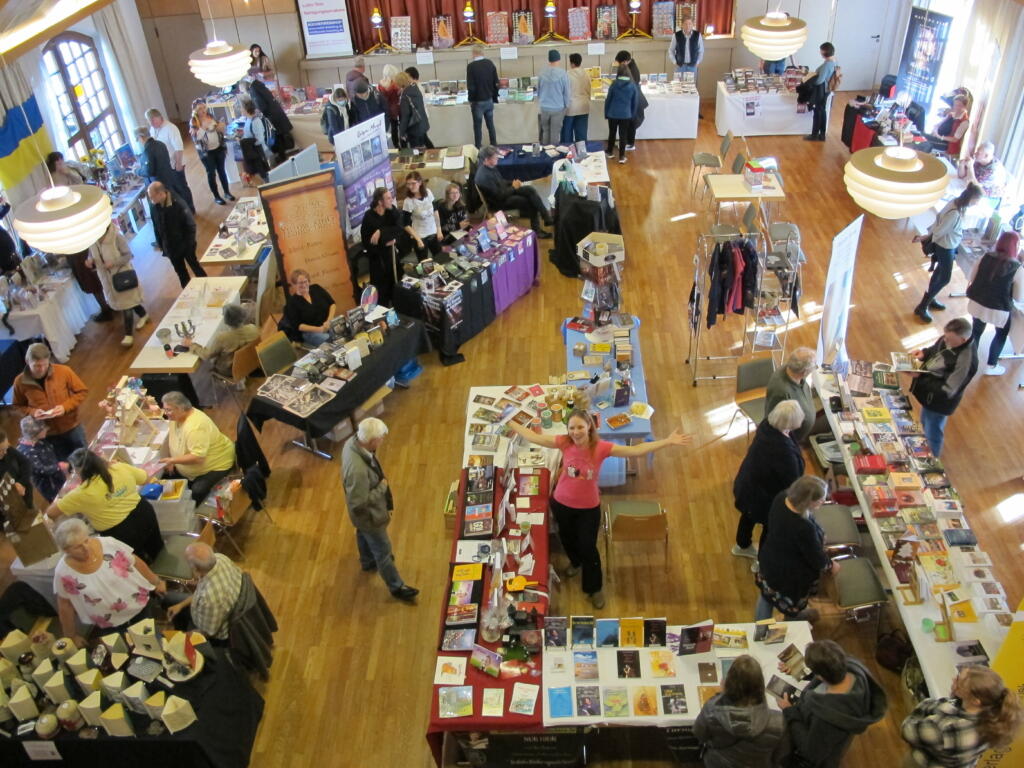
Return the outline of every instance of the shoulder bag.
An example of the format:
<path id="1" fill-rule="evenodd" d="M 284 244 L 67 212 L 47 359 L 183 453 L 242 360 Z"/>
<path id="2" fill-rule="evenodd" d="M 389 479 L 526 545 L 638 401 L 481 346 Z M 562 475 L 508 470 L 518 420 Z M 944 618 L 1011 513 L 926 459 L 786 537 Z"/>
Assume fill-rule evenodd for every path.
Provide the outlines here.
<path id="1" fill-rule="evenodd" d="M 112 285 L 115 291 L 122 292 L 136 289 L 139 285 L 138 275 L 134 269 L 128 269 L 112 275 L 111 280 Z"/>

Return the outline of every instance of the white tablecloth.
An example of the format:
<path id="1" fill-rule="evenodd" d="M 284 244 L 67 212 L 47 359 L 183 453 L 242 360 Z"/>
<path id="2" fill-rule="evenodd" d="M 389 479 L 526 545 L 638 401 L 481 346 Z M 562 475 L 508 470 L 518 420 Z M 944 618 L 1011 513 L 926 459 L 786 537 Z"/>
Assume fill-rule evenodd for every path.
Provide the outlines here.
<path id="1" fill-rule="evenodd" d="M 67 362 L 76 343 L 76 336 L 89 321 L 91 316 L 99 310 L 99 306 L 92 296 L 81 291 L 74 279 L 70 275 L 59 283 L 57 289 L 35 308 L 30 310 L 15 310 L 9 314 L 7 321 L 15 331 L 12 335 L 5 325 L 0 324 L 0 338 L 12 338 L 23 340 L 45 335 L 51 346 L 56 359 L 60 362 Z"/>
<path id="2" fill-rule="evenodd" d="M 248 243 L 240 245 L 235 241 L 235 230 L 224 239 L 218 233 L 213 239 L 200 259 L 201 263 L 207 266 L 250 265 L 254 263 L 261 250 L 272 241 L 265 239 L 256 243 Z M 225 221 L 229 224 L 245 220 L 248 230 L 269 237 L 269 230 L 264 211 L 257 196 L 241 197 Z M 226 259 L 222 252 L 229 248 L 234 254 Z M 249 209 L 256 212 L 255 216 L 248 216 Z"/>
<path id="3" fill-rule="evenodd" d="M 780 135 L 806 135 L 811 133 L 813 116 L 811 111 L 797 113 L 797 95 L 791 92 L 775 93 L 728 93 L 723 82 L 718 82 L 716 96 L 716 130 L 720 136 L 731 130 L 735 136 Z M 747 104 L 753 102 L 753 114 L 748 114 Z M 830 95 L 827 109 L 831 109 L 832 95 Z"/>

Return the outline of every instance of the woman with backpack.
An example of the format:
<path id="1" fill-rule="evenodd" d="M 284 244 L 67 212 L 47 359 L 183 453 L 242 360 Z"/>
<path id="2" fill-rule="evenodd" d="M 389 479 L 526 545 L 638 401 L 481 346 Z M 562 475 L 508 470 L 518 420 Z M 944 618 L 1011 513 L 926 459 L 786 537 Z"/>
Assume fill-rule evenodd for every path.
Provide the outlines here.
<path id="1" fill-rule="evenodd" d="M 247 99 L 242 101 L 242 107 L 245 117 L 241 131 L 239 135 L 245 173 L 252 177 L 258 178 L 261 183 L 265 183 L 270 169 L 268 158 L 272 152 L 267 142 L 274 130 L 269 122 L 260 114 L 252 101 Z"/>

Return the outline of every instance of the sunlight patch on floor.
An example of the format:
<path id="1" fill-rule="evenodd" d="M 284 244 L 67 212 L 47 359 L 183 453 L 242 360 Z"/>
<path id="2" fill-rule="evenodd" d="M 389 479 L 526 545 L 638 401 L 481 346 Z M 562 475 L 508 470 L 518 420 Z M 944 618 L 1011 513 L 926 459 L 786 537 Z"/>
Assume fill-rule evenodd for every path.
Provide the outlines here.
<path id="1" fill-rule="evenodd" d="M 704 415 L 704 419 L 713 434 L 725 441 L 746 436 L 748 420 L 744 414 L 737 413 L 737 406 L 731 402 L 722 406 L 707 411 Z"/>
<path id="2" fill-rule="evenodd" d="M 902 338 L 901 343 L 905 351 L 917 350 L 932 344 L 941 334 L 936 328 L 928 327 L 916 333 L 911 334 Z"/>
<path id="3" fill-rule="evenodd" d="M 996 509 L 1003 521 L 1008 524 L 1014 523 L 1024 517 L 1024 493 L 1017 493 L 1000 502 L 996 505 Z"/>

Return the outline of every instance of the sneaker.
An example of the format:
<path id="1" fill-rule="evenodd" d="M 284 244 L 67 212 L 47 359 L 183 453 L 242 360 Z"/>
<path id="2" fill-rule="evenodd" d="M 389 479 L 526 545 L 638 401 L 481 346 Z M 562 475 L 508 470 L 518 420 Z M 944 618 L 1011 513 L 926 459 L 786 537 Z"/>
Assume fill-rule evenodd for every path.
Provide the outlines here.
<path id="1" fill-rule="evenodd" d="M 611 159 L 615 156 L 614 152 L 609 152 L 607 151 L 605 152 L 606 158 Z"/>
<path id="2" fill-rule="evenodd" d="M 636 146 L 634 144 L 630 144 L 625 147 L 626 152 L 627 151 L 634 151 L 636 150 Z"/>
<path id="3" fill-rule="evenodd" d="M 576 566 L 570 564 L 565 570 L 565 576 L 568 578 L 574 577 L 576 575 L 580 572 L 580 568 Z"/>
<path id="4" fill-rule="evenodd" d="M 391 593 L 396 598 L 408 602 L 412 602 L 415 597 L 419 594 L 419 590 L 408 585 L 404 585 Z"/>
<path id="5" fill-rule="evenodd" d="M 990 376 L 999 376 L 1003 375 L 1006 371 L 1006 367 L 996 364 L 998 365 L 987 366 L 984 372 L 985 375 Z"/>
<path id="6" fill-rule="evenodd" d="M 597 609 L 601 609 L 605 607 L 606 602 L 604 597 L 603 592 L 599 591 L 594 593 L 589 596 L 593 607 Z"/>
<path id="7" fill-rule="evenodd" d="M 134 339 L 132 335 L 125 335 L 120 342 L 122 346 L 127 348 L 133 346 L 134 342 Z"/>
<path id="8" fill-rule="evenodd" d="M 138 330 L 142 329 L 150 320 L 148 314 L 146 314 L 136 320 L 134 328 Z"/>
<path id="9" fill-rule="evenodd" d="M 744 557 L 754 559 L 756 560 L 757 556 L 757 550 L 752 544 L 744 548 L 741 548 L 737 545 L 733 545 L 731 549 L 731 554 L 738 557 Z"/>
<path id="10" fill-rule="evenodd" d="M 625 164 L 627 161 L 627 157 L 623 156 L 619 158 L 618 163 L 621 164 Z"/>
<path id="11" fill-rule="evenodd" d="M 759 563 L 755 560 L 756 561 L 752 563 L 750 567 L 750 572 L 755 574 L 759 572 Z"/>

